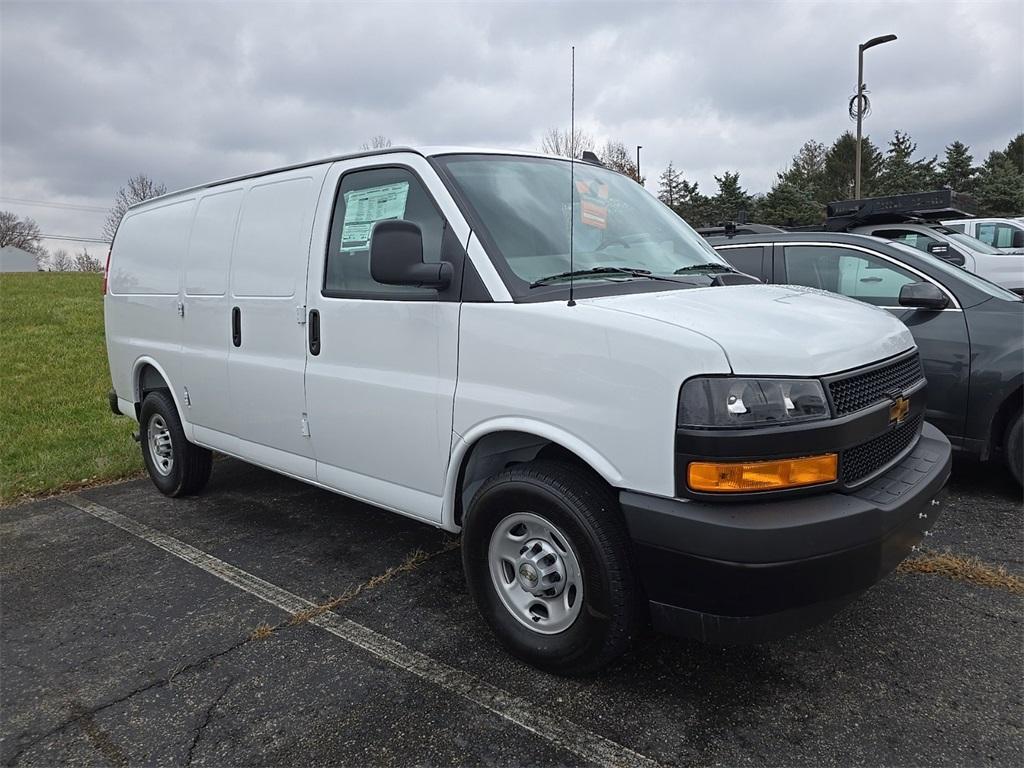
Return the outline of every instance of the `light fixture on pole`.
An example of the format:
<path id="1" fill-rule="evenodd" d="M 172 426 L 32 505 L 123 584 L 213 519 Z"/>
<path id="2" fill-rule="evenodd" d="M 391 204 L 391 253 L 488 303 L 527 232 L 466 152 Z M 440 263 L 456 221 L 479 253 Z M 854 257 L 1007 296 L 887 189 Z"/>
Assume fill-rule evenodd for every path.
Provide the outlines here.
<path id="1" fill-rule="evenodd" d="M 642 186 L 642 177 L 640 171 L 640 151 L 643 147 L 640 145 L 636 145 L 636 164 L 637 180 Z"/>
<path id="2" fill-rule="evenodd" d="M 863 118 L 871 108 L 865 90 L 863 79 L 863 58 L 865 50 L 897 39 L 896 35 L 890 34 L 873 38 L 858 46 L 858 82 L 856 95 L 850 100 L 850 113 L 857 123 L 855 174 L 855 189 L 854 198 L 861 199 L 861 189 L 862 125 Z"/>

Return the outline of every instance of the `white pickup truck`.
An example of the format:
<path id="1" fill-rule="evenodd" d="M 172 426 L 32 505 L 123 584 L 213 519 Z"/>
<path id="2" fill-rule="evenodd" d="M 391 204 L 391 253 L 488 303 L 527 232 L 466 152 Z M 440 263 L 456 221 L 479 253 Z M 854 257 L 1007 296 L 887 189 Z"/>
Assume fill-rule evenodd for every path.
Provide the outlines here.
<path id="1" fill-rule="evenodd" d="M 201 491 L 215 450 L 451 532 L 460 532 L 467 585 L 485 619 L 510 651 L 544 669 L 566 674 L 592 671 L 624 651 L 649 619 L 660 629 L 713 642 L 758 641 L 822 621 L 897 566 L 936 520 L 950 466 L 950 444 L 924 417 L 926 381 L 908 328 L 883 310 L 809 288 L 764 285 L 735 271 L 683 221 L 632 180 L 592 163 L 504 151 L 392 148 L 326 159 L 205 184 L 141 203 L 128 210 L 114 238 L 104 283 L 112 410 L 138 420 L 143 459 L 156 488 L 172 497 Z"/>
<path id="2" fill-rule="evenodd" d="M 1024 254 L 1024 217 L 1016 218 L 971 218 L 944 220 L 943 224 L 950 228 L 979 240 L 1004 252 Z"/>

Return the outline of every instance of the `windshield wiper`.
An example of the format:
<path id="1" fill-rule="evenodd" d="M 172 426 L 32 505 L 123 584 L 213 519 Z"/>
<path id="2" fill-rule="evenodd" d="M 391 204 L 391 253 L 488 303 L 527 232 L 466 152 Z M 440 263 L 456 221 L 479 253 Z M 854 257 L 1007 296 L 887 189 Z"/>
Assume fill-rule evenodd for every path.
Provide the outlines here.
<path id="1" fill-rule="evenodd" d="M 673 274 L 678 275 L 693 272 L 729 272 L 738 273 L 737 269 L 724 264 L 713 262 L 691 265 L 674 270 Z"/>
<path id="2" fill-rule="evenodd" d="M 601 266 L 587 269 L 567 271 L 538 279 L 530 284 L 531 288 L 542 286 L 552 281 L 574 277 L 581 277 L 597 275 L 622 275 L 637 278 L 653 278 L 649 270 L 637 268 L 631 268 L 608 266 Z"/>

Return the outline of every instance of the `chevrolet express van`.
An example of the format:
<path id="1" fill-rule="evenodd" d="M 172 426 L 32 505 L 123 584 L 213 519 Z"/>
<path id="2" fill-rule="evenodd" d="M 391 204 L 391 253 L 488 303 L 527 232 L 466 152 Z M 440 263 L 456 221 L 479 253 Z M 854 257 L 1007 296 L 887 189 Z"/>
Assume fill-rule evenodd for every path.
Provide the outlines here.
<path id="1" fill-rule="evenodd" d="M 105 317 L 114 410 L 138 420 L 143 459 L 158 490 L 173 497 L 199 491 L 208 479 L 214 450 L 452 532 L 461 532 L 464 577 L 483 616 L 509 651 L 544 669 L 571 675 L 593 671 L 623 652 L 644 625 L 716 643 L 760 641 L 822 621 L 897 566 L 935 522 L 950 466 L 950 443 L 923 419 L 926 383 L 911 334 L 886 311 L 813 289 L 764 285 L 737 273 L 683 221 L 630 179 L 592 163 L 499 151 L 391 148 L 228 179 L 152 199 L 129 209 L 113 241 L 105 286 Z"/>

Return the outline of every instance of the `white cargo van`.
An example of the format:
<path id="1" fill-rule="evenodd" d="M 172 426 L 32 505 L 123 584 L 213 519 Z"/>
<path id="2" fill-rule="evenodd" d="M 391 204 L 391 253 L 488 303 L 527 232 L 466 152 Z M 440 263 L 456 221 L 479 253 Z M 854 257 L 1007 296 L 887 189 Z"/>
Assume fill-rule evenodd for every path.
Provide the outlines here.
<path id="1" fill-rule="evenodd" d="M 545 669 L 568 674 L 591 671 L 621 653 L 648 619 L 661 629 L 714 642 L 761 640 L 821 621 L 897 566 L 935 521 L 950 465 L 950 444 L 923 419 L 925 382 L 911 334 L 885 311 L 812 289 L 761 285 L 735 272 L 677 216 L 628 178 L 591 163 L 495 151 L 395 149 L 334 158 L 199 186 L 136 205 L 124 217 L 111 249 L 105 305 L 113 410 L 137 419 L 144 460 L 156 487 L 171 496 L 197 492 L 208 479 L 212 449 L 461 535 L 468 587 L 488 623 L 510 651 Z"/>

